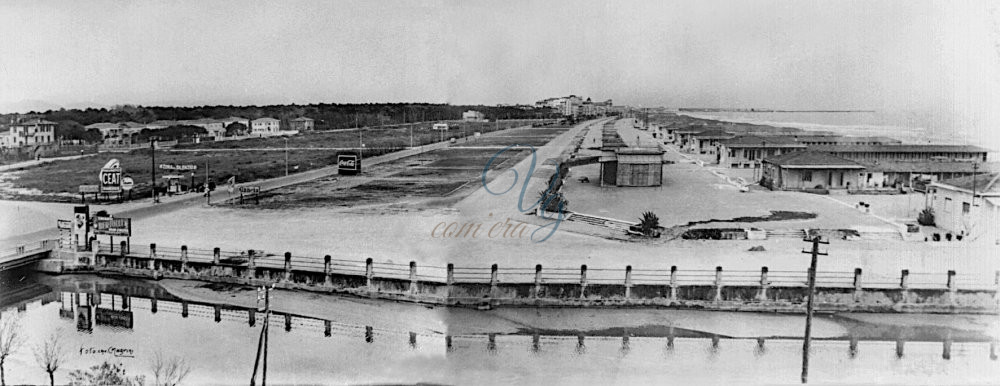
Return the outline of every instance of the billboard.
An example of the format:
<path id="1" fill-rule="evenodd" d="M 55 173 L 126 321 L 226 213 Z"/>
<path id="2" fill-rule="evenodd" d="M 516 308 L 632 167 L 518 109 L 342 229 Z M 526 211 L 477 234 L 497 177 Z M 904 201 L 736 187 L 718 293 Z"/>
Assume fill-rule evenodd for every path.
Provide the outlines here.
<path id="1" fill-rule="evenodd" d="M 119 193 L 122 191 L 121 186 L 121 181 L 122 173 L 119 161 L 116 159 L 111 159 L 101 168 L 99 176 L 100 186 L 100 193 Z"/>
<path id="2" fill-rule="evenodd" d="M 131 329 L 133 328 L 133 315 L 131 311 L 115 310 L 97 307 L 95 315 L 95 321 L 97 325 L 101 325 Z"/>
<path id="3" fill-rule="evenodd" d="M 361 164 L 358 155 L 350 154 L 339 154 L 338 157 L 338 173 L 342 175 L 352 175 L 359 174 L 361 170 Z"/>
<path id="4" fill-rule="evenodd" d="M 94 233 L 99 235 L 122 236 L 131 237 L 131 218 L 121 218 L 97 217 L 95 220 L 95 228 Z"/>

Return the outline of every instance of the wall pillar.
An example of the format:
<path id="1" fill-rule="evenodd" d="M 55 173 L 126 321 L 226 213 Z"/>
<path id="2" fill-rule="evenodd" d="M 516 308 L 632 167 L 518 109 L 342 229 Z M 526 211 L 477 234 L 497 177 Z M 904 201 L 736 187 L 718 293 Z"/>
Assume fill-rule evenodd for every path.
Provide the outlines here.
<path id="1" fill-rule="evenodd" d="M 186 245 L 182 245 L 181 248 L 181 260 L 182 264 L 181 269 L 181 273 L 184 274 L 188 273 L 189 269 L 188 262 L 188 248 Z"/>
<path id="2" fill-rule="evenodd" d="M 324 255 L 324 279 L 323 286 L 331 286 L 331 255 Z"/>
<path id="3" fill-rule="evenodd" d="M 990 359 L 993 360 L 997 360 L 998 356 L 996 352 L 996 347 L 997 343 L 996 340 L 994 340 L 990 342 Z"/>
<path id="4" fill-rule="evenodd" d="M 624 286 L 625 288 L 625 293 L 624 295 L 626 299 L 631 298 L 632 278 L 632 266 L 627 264 L 625 274 L 625 282 Z"/>
<path id="5" fill-rule="evenodd" d="M 761 267 L 760 286 L 757 298 L 758 301 L 767 301 L 767 292 L 769 288 L 770 283 L 768 279 L 768 267 Z"/>
<path id="6" fill-rule="evenodd" d="M 126 247 L 126 243 L 127 242 L 123 241 L 121 243 L 122 247 L 119 252 L 120 252 L 120 257 L 121 257 L 119 265 L 123 267 L 127 266 L 126 263 L 127 258 L 128 260 L 127 253 L 125 245 Z M 105 266 L 107 266 L 107 261 L 105 258 L 104 264 L 105 262 Z"/>
<path id="7" fill-rule="evenodd" d="M 537 299 L 541 297 L 542 293 L 542 265 L 537 263 L 535 268 L 534 285 L 534 297 Z"/>
<path id="8" fill-rule="evenodd" d="M 417 347 L 417 334 L 414 332 L 409 332 L 409 345 L 412 349 Z"/>
<path id="9" fill-rule="evenodd" d="M 151 242 L 150 247 L 150 254 L 148 264 L 148 269 L 151 270 L 156 270 L 156 244 Z"/>
<path id="10" fill-rule="evenodd" d="M 670 301 L 677 301 L 678 296 L 677 295 L 677 266 L 672 266 L 670 272 Z"/>
<path id="11" fill-rule="evenodd" d="M 909 303 L 909 295 L 908 291 L 909 283 L 909 270 L 904 268 L 901 272 L 900 281 L 901 299 L 902 299 L 900 303 Z"/>
<path id="12" fill-rule="evenodd" d="M 715 272 L 715 290 L 714 301 L 722 301 L 722 285 L 723 287 L 722 280 L 722 267 L 717 265 Z"/>
<path id="13" fill-rule="evenodd" d="M 182 316 L 183 318 L 187 318 L 189 313 L 188 312 L 188 303 L 189 302 L 181 300 L 182 310 Z"/>
<path id="14" fill-rule="evenodd" d="M 256 310 L 254 309 L 249 309 L 248 312 L 248 323 L 250 327 L 251 327 L 255 326 L 256 318 Z"/>
<path id="15" fill-rule="evenodd" d="M 409 265 L 409 289 L 408 287 L 409 294 L 413 295 L 417 294 L 418 290 L 417 265 L 415 261 L 411 261 Z"/>
<path id="16" fill-rule="evenodd" d="M 452 294 L 454 282 L 454 264 L 448 263 L 446 267 L 446 296 L 450 298 Z"/>
<path id="17" fill-rule="evenodd" d="M 292 331 L 291 330 L 291 315 L 289 314 L 285 314 L 284 317 L 284 328 L 286 332 Z"/>
<path id="18" fill-rule="evenodd" d="M 949 295 L 949 303 L 953 305 L 955 304 L 957 288 L 955 281 L 956 271 L 950 269 L 947 274 L 947 287 Z"/>
<path id="19" fill-rule="evenodd" d="M 489 296 L 491 301 L 497 297 L 498 287 L 498 264 L 491 264 L 490 291 Z"/>
<path id="20" fill-rule="evenodd" d="M 903 339 L 900 338 L 896 340 L 896 357 L 900 359 L 903 358 L 904 354 L 904 350 L 905 342 Z"/>
<path id="21" fill-rule="evenodd" d="M 946 338 L 943 343 L 943 347 L 942 358 L 945 360 L 950 360 L 951 358 L 951 353 L 952 339 L 950 335 L 946 337 Z"/>
<path id="22" fill-rule="evenodd" d="M 255 250 L 248 250 L 248 269 L 246 275 L 248 279 L 254 279 L 256 275 L 255 258 Z"/>
<path id="23" fill-rule="evenodd" d="M 220 275 L 220 266 L 219 268 L 221 251 L 220 248 L 216 247 L 213 250 L 213 265 L 211 271 L 213 275 Z"/>
<path id="24" fill-rule="evenodd" d="M 324 336 L 327 337 L 331 337 L 332 335 L 332 322 L 329 320 L 324 320 Z"/>
<path id="25" fill-rule="evenodd" d="M 374 291 L 373 280 L 373 262 L 372 258 L 366 258 L 366 269 L 365 273 L 366 279 L 366 286 L 369 292 Z"/>
<path id="26" fill-rule="evenodd" d="M 158 310 L 157 303 L 157 299 L 155 298 L 151 298 L 151 313 L 155 314 Z"/>
<path id="27" fill-rule="evenodd" d="M 366 343 L 372 343 L 373 341 L 373 330 L 372 326 L 366 326 L 365 329 L 365 339 Z"/>
<path id="28" fill-rule="evenodd" d="M 585 265 L 581 265 L 580 276 L 580 299 L 586 299 L 587 275 L 587 266 Z"/>
<path id="29" fill-rule="evenodd" d="M 214 321 L 217 323 L 221 322 L 221 306 L 219 305 L 213 305 L 214 311 Z"/>
<path id="30" fill-rule="evenodd" d="M 850 339 L 849 344 L 849 356 L 852 360 L 853 359 L 857 356 L 859 339 L 857 336 L 851 335 L 849 339 Z"/>
<path id="31" fill-rule="evenodd" d="M 862 272 L 863 272 L 861 268 L 855 268 L 854 273 L 854 298 L 855 302 L 859 301 L 861 296 L 863 292 Z"/>
<path id="32" fill-rule="evenodd" d="M 290 282 L 292 278 L 291 277 L 291 252 L 284 252 L 284 276 L 283 280 L 286 282 Z"/>

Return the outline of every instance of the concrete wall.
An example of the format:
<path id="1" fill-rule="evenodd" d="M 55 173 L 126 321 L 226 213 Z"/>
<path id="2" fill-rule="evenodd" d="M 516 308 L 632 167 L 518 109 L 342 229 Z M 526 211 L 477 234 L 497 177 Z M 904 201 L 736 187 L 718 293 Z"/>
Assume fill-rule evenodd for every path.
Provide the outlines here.
<path id="1" fill-rule="evenodd" d="M 443 278 L 419 270 L 415 263 L 394 268 L 384 263 L 365 262 L 354 272 L 334 272 L 328 262 L 321 267 L 292 269 L 294 263 L 288 253 L 283 267 L 276 267 L 273 259 L 265 266 L 228 266 L 202 261 L 188 261 L 184 252 L 180 260 L 170 260 L 151 252 L 147 255 L 99 254 L 91 271 L 152 279 L 171 278 L 252 285 L 275 283 L 281 288 L 354 295 L 371 298 L 448 305 L 486 308 L 499 306 L 608 307 L 662 307 L 738 311 L 804 312 L 809 289 L 799 279 L 787 280 L 777 276 L 769 278 L 766 267 L 754 276 L 753 272 L 725 272 L 719 266 L 712 277 L 712 271 L 685 271 L 681 275 L 674 266 L 670 271 L 642 271 L 643 283 L 633 283 L 631 266 L 620 272 L 594 270 L 602 278 L 589 277 L 586 265 L 570 275 L 565 269 L 544 271 L 540 265 L 535 268 L 534 280 L 519 269 L 518 281 L 500 281 L 505 272 L 495 266 L 475 276 L 463 272 L 457 281 L 454 268 L 449 265 Z M 898 286 L 871 288 L 865 285 L 865 277 L 858 268 L 851 279 L 850 273 L 838 273 L 834 276 L 822 276 L 816 292 L 817 311 L 959 313 L 998 314 L 997 282 L 961 289 L 956 286 L 956 272 L 948 271 L 947 282 L 916 288 L 911 288 L 909 271 L 901 271 Z M 839 278 L 836 284 L 826 284 L 835 277 Z M 621 279 L 607 279 L 609 274 Z M 376 271 L 390 273 L 376 275 Z"/>

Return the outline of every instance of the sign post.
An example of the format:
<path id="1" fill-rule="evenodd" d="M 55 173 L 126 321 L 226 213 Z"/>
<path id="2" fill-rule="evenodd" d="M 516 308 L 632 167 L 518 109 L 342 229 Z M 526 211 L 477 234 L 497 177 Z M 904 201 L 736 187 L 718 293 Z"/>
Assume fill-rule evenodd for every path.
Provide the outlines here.
<path id="1" fill-rule="evenodd" d="M 244 186 L 239 188 L 240 192 L 240 203 L 243 204 L 244 200 L 244 193 L 253 194 L 256 204 L 259 204 L 259 198 L 260 186 Z"/>

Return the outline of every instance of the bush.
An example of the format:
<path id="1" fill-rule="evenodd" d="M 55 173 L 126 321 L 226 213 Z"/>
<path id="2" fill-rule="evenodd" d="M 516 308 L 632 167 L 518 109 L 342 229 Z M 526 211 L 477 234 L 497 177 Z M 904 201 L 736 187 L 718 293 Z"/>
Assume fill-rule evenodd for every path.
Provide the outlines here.
<path id="1" fill-rule="evenodd" d="M 760 186 L 764 187 L 770 190 L 774 190 L 773 180 L 769 178 L 765 177 L 762 177 L 759 182 Z"/>
<path id="2" fill-rule="evenodd" d="M 639 224 L 640 225 L 641 233 L 646 236 L 655 237 L 659 236 L 658 231 L 659 225 L 659 221 L 658 216 L 652 212 L 648 211 L 643 213 L 641 220 Z"/>
<path id="3" fill-rule="evenodd" d="M 922 211 L 921 211 L 917 218 L 917 222 L 921 225 L 928 226 L 935 226 L 935 216 L 934 212 L 932 208 L 926 208 Z"/>

